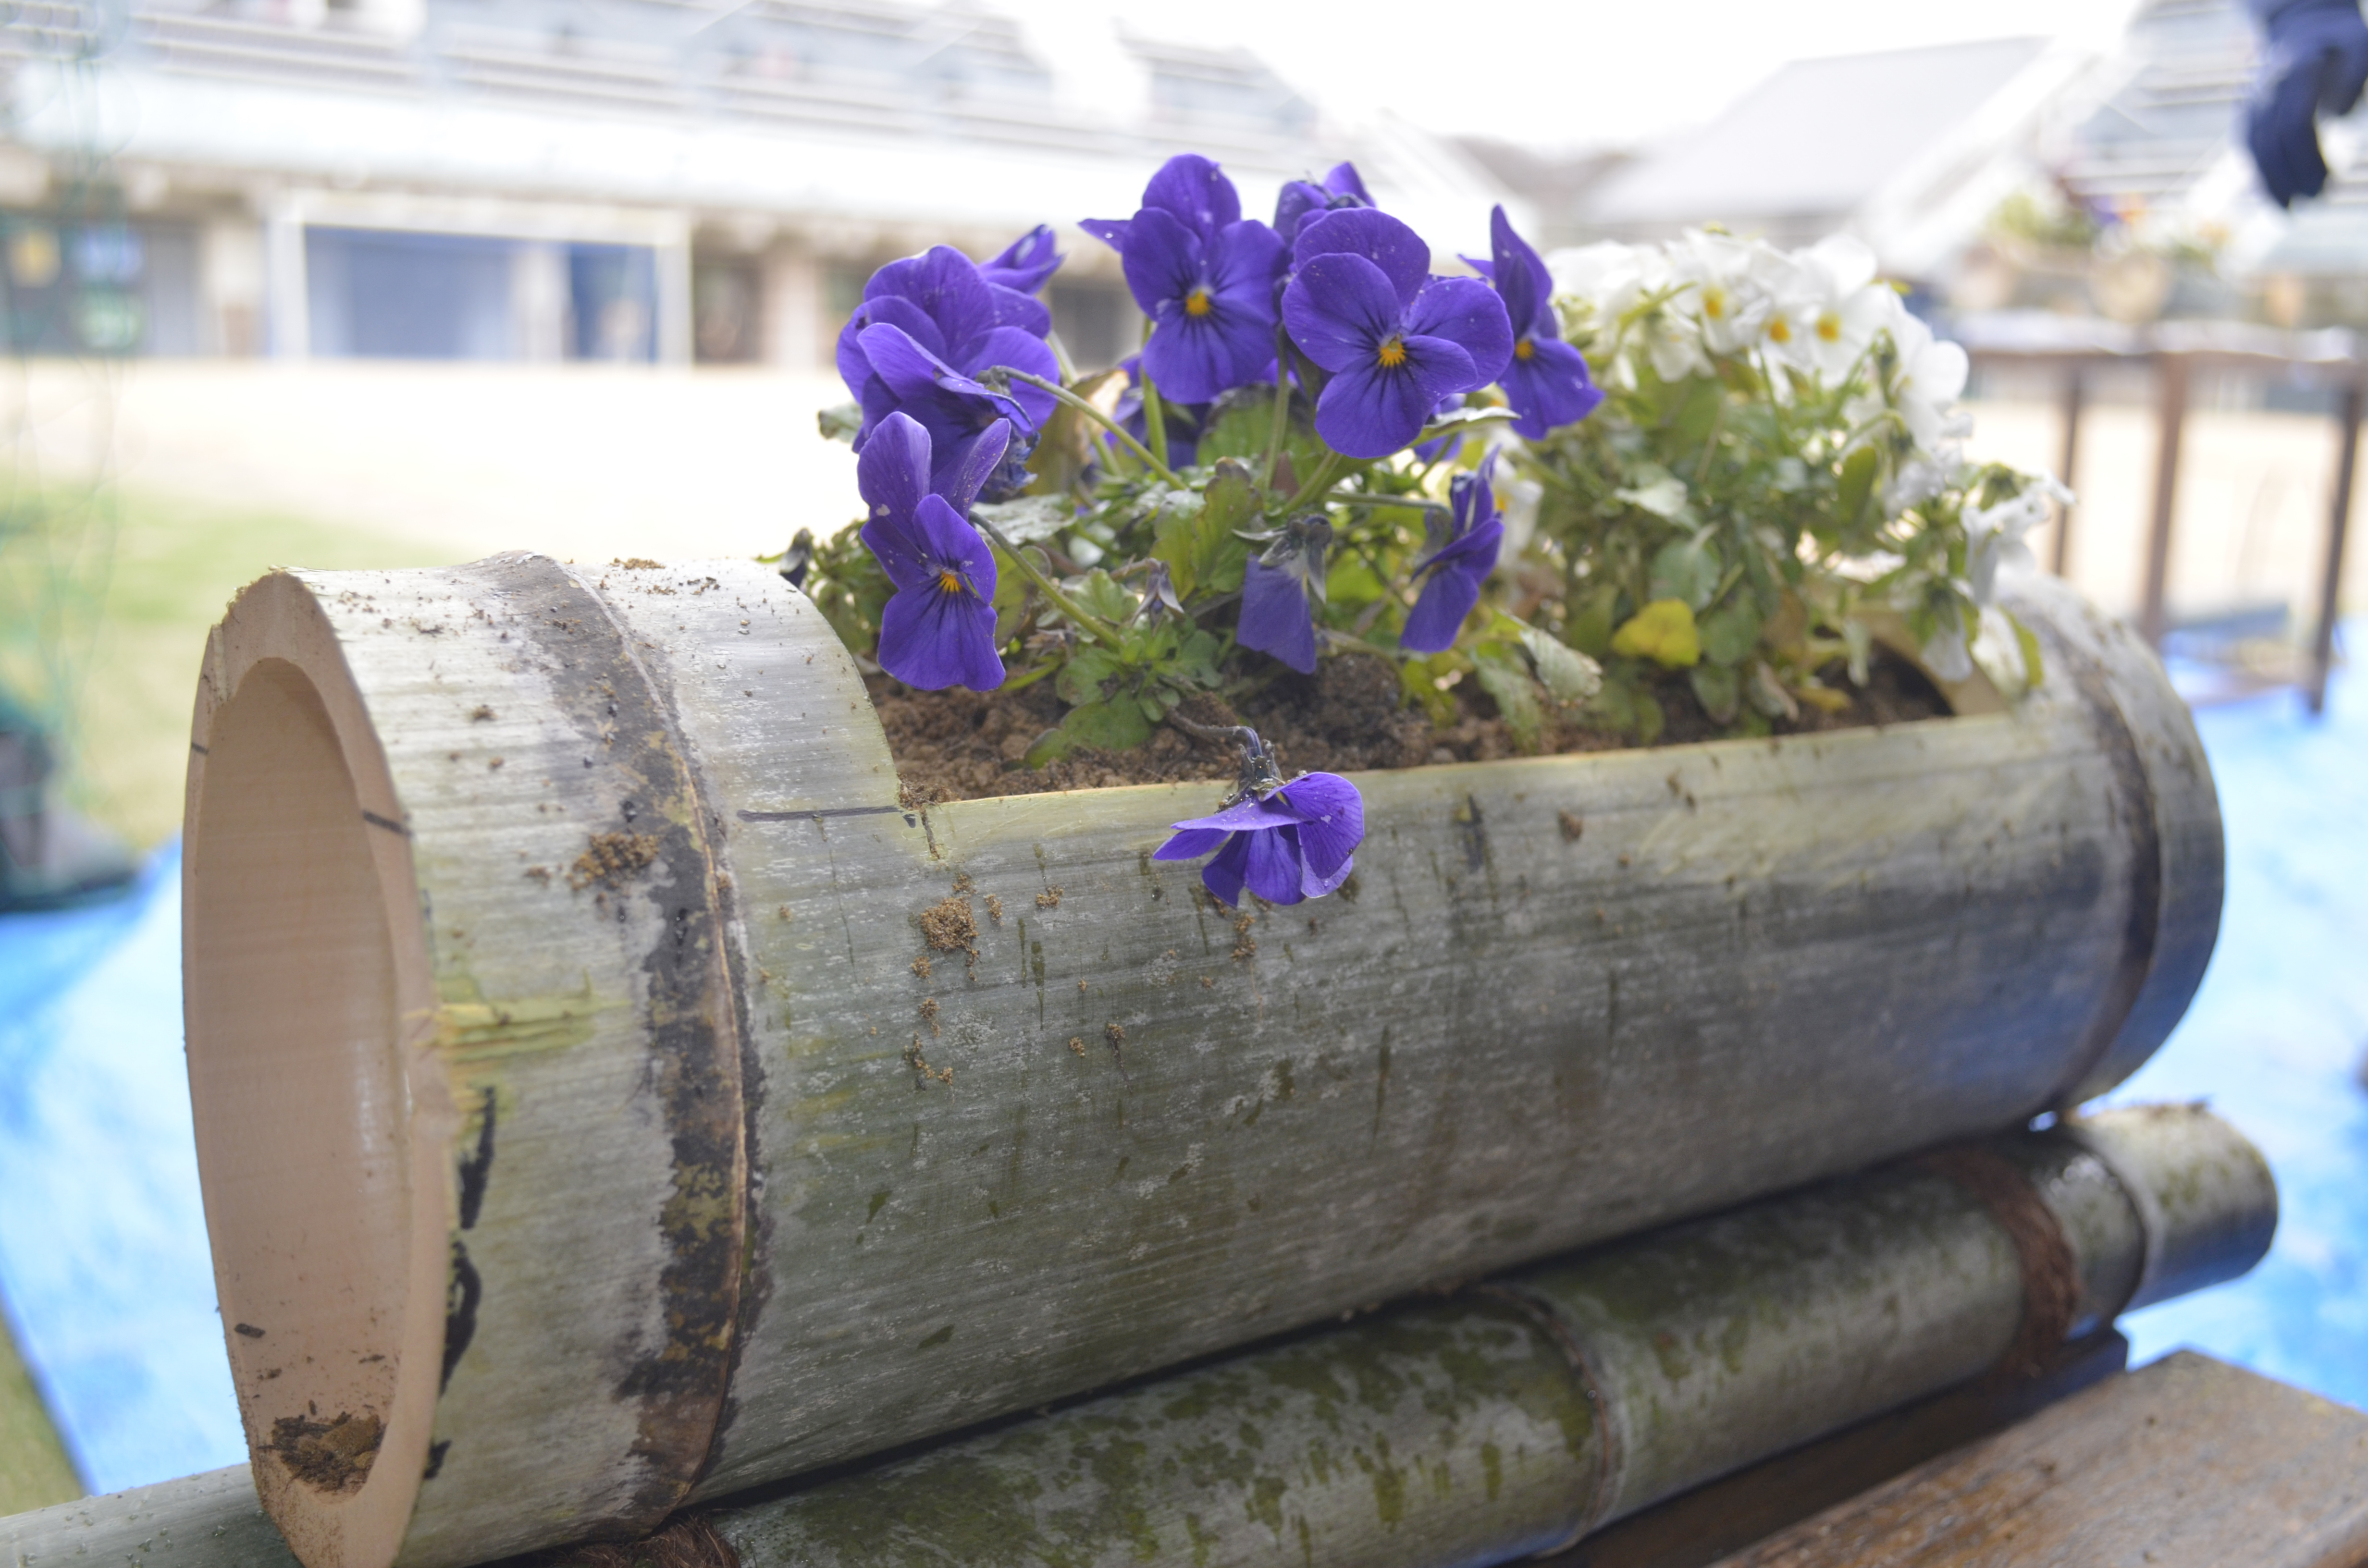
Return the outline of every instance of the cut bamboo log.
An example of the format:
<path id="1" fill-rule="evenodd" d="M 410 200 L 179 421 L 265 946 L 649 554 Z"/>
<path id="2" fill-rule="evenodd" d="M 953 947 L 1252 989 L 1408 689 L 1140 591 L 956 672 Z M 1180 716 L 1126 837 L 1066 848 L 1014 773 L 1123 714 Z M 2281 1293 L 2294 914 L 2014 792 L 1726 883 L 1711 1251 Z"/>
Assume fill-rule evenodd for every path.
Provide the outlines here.
<path id="1" fill-rule="evenodd" d="M 1892 729 L 1362 775 L 1370 831 L 1352 882 L 1321 905 L 1228 912 L 1150 850 L 1216 791 L 1167 786 L 907 807 L 854 665 L 803 597 L 753 564 L 586 569 L 511 556 L 446 571 L 272 574 L 244 592 L 211 641 L 194 720 L 185 928 L 191 1087 L 226 1335 L 263 1500 L 309 1568 L 441 1567 L 572 1539 L 645 1530 L 675 1507 L 1021 1409 L 1438 1282 L 1469 1278 L 2073 1104 L 2127 1074 L 2177 1020 L 2210 954 L 2220 891 L 2217 805 L 2186 713 L 2138 642 L 2044 580 L 2015 590 L 2049 663 L 2042 687 L 2014 709 Z"/>
<path id="2" fill-rule="evenodd" d="M 2186 1107 L 2133 1110 L 1852 1177 L 1625 1242 L 1429 1302 L 1401 1307 L 759 1502 L 723 1502 L 675 1528 L 723 1542 L 747 1568 L 905 1568 L 923 1564 L 1174 1562 L 1415 1568 L 1492 1562 L 1550 1547 L 1774 1453 L 1995 1369 L 2042 1319 L 2046 1338 L 2091 1336 L 2137 1289 L 2146 1256 L 2177 1257 L 2186 1289 L 2241 1273 L 2262 1253 L 2275 1222 L 2275 1192 L 2256 1153 L 2206 1112 Z M 288 1562 L 242 1468 L 0 1521 L 0 1562 L 110 1561 L 131 1554 L 174 1568 L 263 1568 Z"/>

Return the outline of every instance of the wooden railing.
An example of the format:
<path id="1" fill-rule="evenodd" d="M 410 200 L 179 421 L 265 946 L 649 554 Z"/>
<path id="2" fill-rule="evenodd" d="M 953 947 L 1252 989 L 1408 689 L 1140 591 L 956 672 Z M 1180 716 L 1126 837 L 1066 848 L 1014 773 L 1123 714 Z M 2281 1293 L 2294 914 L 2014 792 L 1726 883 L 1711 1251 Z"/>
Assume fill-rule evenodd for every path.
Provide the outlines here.
<path id="1" fill-rule="evenodd" d="M 1976 367 L 2028 366 L 2056 369 L 2060 376 L 2060 478 L 2075 485 L 2078 437 L 2092 371 L 2104 367 L 2142 367 L 2155 376 L 2157 440 L 2139 629 L 2158 650 L 2168 630 L 2166 595 L 2186 415 L 2194 376 L 2198 369 L 2252 371 L 2328 388 L 2337 393 L 2338 448 L 2311 645 L 2300 684 L 2311 713 L 2322 712 L 2330 666 L 2368 369 L 2356 335 L 2341 329 L 2298 334 L 2234 323 L 2165 323 L 2143 329 L 2026 312 L 1962 316 L 1951 327 Z M 2067 507 L 2059 517 L 2051 566 L 2059 576 L 2065 574 L 2073 517 Z"/>

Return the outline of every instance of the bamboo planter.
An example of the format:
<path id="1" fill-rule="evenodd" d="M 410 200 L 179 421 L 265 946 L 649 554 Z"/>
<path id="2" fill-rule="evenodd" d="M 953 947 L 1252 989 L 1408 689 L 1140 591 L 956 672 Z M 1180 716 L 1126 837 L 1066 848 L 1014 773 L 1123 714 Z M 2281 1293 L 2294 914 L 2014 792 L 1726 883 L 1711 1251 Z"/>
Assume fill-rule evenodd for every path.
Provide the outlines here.
<path id="1" fill-rule="evenodd" d="M 195 715 L 185 902 L 191 1086 L 226 1335 L 264 1502 L 308 1566 L 469 1563 L 563 1540 L 647 1529 L 676 1506 L 913 1440 L 1436 1283 L 1471 1277 L 2072 1104 L 2127 1075 L 2178 1019 L 2207 960 L 2219 913 L 2219 821 L 2185 712 L 2144 649 L 2055 585 L 2030 584 L 2015 607 L 2045 643 L 2048 681 L 2016 709 L 1888 730 L 1363 775 L 1370 830 L 1353 884 L 1320 904 L 1232 915 L 1200 894 L 1195 868 L 1150 861 L 1169 821 L 1210 809 L 1214 788 L 1162 786 L 907 809 L 852 663 L 803 597 L 752 564 L 604 571 L 509 556 L 449 571 L 273 574 L 243 593 L 211 642 Z"/>

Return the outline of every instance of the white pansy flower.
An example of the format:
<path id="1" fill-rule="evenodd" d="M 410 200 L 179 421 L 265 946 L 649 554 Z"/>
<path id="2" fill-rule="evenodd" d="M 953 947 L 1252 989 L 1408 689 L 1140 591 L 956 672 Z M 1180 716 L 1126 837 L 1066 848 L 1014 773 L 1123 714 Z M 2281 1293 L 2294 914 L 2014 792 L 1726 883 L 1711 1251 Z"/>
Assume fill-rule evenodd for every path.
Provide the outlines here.
<path id="1" fill-rule="evenodd" d="M 1835 235 L 1792 256 L 1791 287 L 1780 293 L 1767 333 L 1772 349 L 1788 362 L 1832 381 L 1848 373 L 1889 316 L 1898 296 L 1887 286 L 1874 281 L 1876 257 L 1867 246 L 1848 235 Z"/>
<path id="2" fill-rule="evenodd" d="M 1968 358 L 1960 345 L 1936 339 L 1928 324 L 1896 302 L 1885 326 L 1892 336 L 1898 357 L 1889 390 L 1890 399 L 1920 449 L 1937 455 L 1971 432 L 1971 416 L 1955 407 L 1970 373 Z"/>
<path id="3" fill-rule="evenodd" d="M 1987 509 L 1967 505 L 1960 513 L 1967 540 L 1966 572 L 1972 598 L 1984 607 L 1994 602 L 1996 579 L 2001 566 L 2028 567 L 2036 564 L 2025 539 L 2030 531 L 2046 519 L 2051 500 L 2069 506 L 2073 494 L 2052 475 L 2042 473 L 2033 476 L 2020 494 Z"/>
<path id="4" fill-rule="evenodd" d="M 1678 278 L 1691 287 L 1679 299 L 1679 307 L 1698 321 L 1703 343 L 1713 353 L 1732 355 L 1759 346 L 1775 306 L 1766 257 L 1781 262 L 1774 253 L 1726 235 L 1695 230 L 1672 249 L 1671 263 Z"/>

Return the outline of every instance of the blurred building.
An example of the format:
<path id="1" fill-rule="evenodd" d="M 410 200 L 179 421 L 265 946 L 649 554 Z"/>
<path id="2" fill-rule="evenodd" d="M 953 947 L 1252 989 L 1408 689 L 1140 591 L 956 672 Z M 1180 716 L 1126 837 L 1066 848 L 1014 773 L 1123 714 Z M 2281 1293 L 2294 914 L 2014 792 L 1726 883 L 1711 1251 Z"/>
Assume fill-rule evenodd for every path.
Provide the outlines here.
<path id="1" fill-rule="evenodd" d="M 1120 36 L 1099 17 L 1047 26 L 977 7 L 856 0 L 20 0 L 0 15 L 6 140 L 0 140 L 0 269 L 14 346 L 25 351 L 826 365 L 831 340 L 877 263 L 943 241 L 985 256 L 1037 222 L 1128 214 L 1158 162 L 1186 149 L 1215 156 L 1260 204 L 1279 184 L 1352 155 L 1386 203 L 1445 245 L 1484 243 L 1486 207 L 1506 194 L 1467 154 L 1399 122 L 1343 131 L 1253 56 Z M 1050 301 L 1063 341 L 1079 364 L 1109 364 L 1131 348 L 1139 323 L 1109 251 L 1071 229 Z"/>

